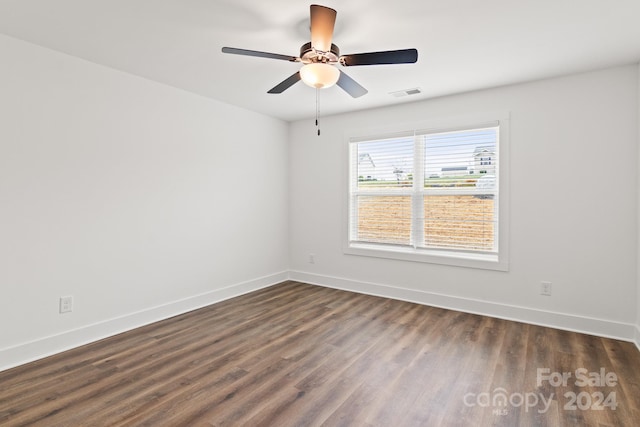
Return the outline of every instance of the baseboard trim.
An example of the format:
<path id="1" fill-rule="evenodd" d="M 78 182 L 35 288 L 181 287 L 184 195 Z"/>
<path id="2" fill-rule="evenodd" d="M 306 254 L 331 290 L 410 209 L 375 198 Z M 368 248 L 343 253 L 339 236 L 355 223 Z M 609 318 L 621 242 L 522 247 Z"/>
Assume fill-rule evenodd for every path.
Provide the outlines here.
<path id="1" fill-rule="evenodd" d="M 285 271 L 227 286 L 223 288 L 90 325 L 0 350 L 0 371 L 8 369 L 149 324 L 286 281 L 291 280 L 370 295 L 406 301 L 448 309 L 560 329 L 634 342 L 640 352 L 640 325 L 627 324 L 619 322 L 503 304 L 409 289 L 382 284 L 366 282 L 299 271 Z"/>
<path id="2" fill-rule="evenodd" d="M 0 350 L 0 371 L 8 369 L 102 339 L 155 322 L 238 296 L 280 283 L 287 280 L 289 276 L 288 271 L 284 271 L 255 279 L 227 286 L 223 288 L 186 298 L 119 317 L 89 325 L 79 328 Z"/>
<path id="3" fill-rule="evenodd" d="M 640 348 L 640 328 L 634 325 L 602 319 L 598 319 L 581 316 L 490 302 L 422 291 L 391 286 L 383 284 L 366 282 L 299 271 L 290 271 L 290 279 L 311 284 L 411 302 L 448 309 L 548 327 L 633 342 Z"/>

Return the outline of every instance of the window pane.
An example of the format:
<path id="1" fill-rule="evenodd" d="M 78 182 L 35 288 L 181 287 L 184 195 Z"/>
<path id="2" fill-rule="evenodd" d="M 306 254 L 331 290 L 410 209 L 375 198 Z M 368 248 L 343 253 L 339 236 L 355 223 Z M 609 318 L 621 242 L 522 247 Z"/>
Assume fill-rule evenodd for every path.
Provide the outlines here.
<path id="1" fill-rule="evenodd" d="M 411 233 L 411 196 L 367 196 L 357 196 L 357 233 L 356 240 L 363 242 L 409 245 Z"/>
<path id="2" fill-rule="evenodd" d="M 480 178 L 495 177 L 497 161 L 497 128 L 489 128 L 466 131 L 459 131 L 422 135 L 425 146 L 424 166 L 425 170 L 425 188 L 432 190 L 457 188 L 455 189 L 474 188 Z"/>
<path id="3" fill-rule="evenodd" d="M 408 187 L 412 187 L 413 171 L 413 138 L 398 138 L 356 143 L 357 161 L 357 183 L 358 189 L 370 190 Z"/>
<path id="4" fill-rule="evenodd" d="M 432 195 L 424 197 L 424 247 L 492 251 L 496 249 L 495 234 L 496 223 L 495 208 L 495 199 L 493 195 Z"/>

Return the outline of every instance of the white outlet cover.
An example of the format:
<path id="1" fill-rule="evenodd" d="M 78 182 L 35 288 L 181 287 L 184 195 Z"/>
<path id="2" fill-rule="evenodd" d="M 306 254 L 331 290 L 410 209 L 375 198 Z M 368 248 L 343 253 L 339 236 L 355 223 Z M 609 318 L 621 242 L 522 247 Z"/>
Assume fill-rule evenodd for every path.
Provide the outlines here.
<path id="1" fill-rule="evenodd" d="M 61 313 L 65 313 L 72 312 L 73 310 L 73 297 L 71 296 L 68 296 L 64 297 L 60 297 L 59 304 L 59 312 Z"/>

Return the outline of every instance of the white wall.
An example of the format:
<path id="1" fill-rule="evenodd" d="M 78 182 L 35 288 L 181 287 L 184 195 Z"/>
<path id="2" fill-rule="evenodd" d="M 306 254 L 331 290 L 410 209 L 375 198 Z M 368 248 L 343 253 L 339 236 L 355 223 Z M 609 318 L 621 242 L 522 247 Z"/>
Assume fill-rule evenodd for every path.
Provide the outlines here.
<path id="1" fill-rule="evenodd" d="M 286 123 L 0 35 L 0 263 L 0 369 L 202 305 L 285 280 L 288 267 L 287 227 L 288 205 L 288 127 Z M 59 296 L 73 295 L 75 312 L 58 314 Z"/>
<path id="2" fill-rule="evenodd" d="M 640 350 L 640 227 L 639 225 L 638 246 L 638 251 L 637 272 L 638 276 L 637 285 L 637 316 L 635 336 L 635 343 Z M 638 93 L 636 110 L 638 115 L 637 119 L 638 131 L 638 145 L 640 148 L 640 64 L 638 64 L 637 85 Z M 638 209 L 638 222 L 640 225 L 640 156 L 638 159 L 638 167 L 637 171 L 638 177 L 638 189 L 639 193 L 638 200 L 639 204 Z"/>
<path id="3" fill-rule="evenodd" d="M 638 187 L 636 176 L 638 165 L 637 66 L 627 66 L 494 89 L 362 112 L 322 118 L 322 137 L 315 136 L 312 120 L 291 124 L 290 177 L 291 208 L 290 245 L 292 277 L 310 282 L 575 330 L 632 339 L 637 310 L 636 288 Z M 344 136 L 349 130 L 486 112 L 510 111 L 511 196 L 510 269 L 508 273 L 345 255 L 342 251 L 342 223 L 346 187 L 346 153 Z M 540 281 L 552 281 L 554 294 L 549 297 L 539 295 Z M 308 263 L 308 253 L 315 253 L 315 264 Z"/>

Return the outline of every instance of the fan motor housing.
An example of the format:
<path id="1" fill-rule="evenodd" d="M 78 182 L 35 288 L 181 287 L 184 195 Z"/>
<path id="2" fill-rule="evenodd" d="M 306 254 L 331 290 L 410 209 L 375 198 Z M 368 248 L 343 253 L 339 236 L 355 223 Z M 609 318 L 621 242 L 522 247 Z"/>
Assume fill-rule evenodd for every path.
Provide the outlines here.
<path id="1" fill-rule="evenodd" d="M 331 50 L 328 52 L 323 52 L 315 50 L 312 46 L 311 41 L 301 46 L 300 51 L 300 56 L 301 62 L 306 63 L 316 63 L 320 62 L 327 63 L 338 63 L 340 56 L 340 52 L 339 48 L 335 44 L 331 44 Z"/>

